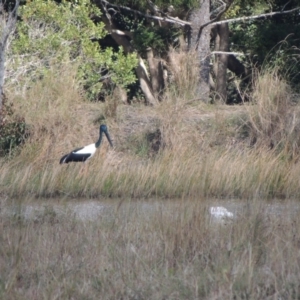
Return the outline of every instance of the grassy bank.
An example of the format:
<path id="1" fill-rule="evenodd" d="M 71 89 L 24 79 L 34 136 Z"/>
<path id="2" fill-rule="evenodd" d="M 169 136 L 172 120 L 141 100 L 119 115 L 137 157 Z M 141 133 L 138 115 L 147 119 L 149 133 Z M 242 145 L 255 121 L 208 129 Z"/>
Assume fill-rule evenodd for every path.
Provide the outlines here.
<path id="1" fill-rule="evenodd" d="M 300 269 L 299 260 L 300 221 L 298 216 L 290 211 L 284 216 L 265 215 L 259 201 L 252 203 L 241 217 L 223 227 L 214 223 L 208 217 L 207 208 L 203 202 L 183 200 L 168 206 L 164 203 L 155 205 L 148 211 L 140 211 L 136 205 L 120 207 L 110 214 L 106 213 L 95 222 L 81 222 L 70 216 L 60 217 L 49 208 L 35 220 L 27 220 L 20 216 L 8 217 L 1 214 L 0 221 L 1 236 L 0 251 L 0 298 L 6 299 L 104 299 L 300 299 L 299 273 Z"/>
<path id="2" fill-rule="evenodd" d="M 238 106 L 213 105 L 205 104 L 191 97 L 192 87 L 187 88 L 187 82 L 181 82 L 179 88 L 170 87 L 163 101 L 156 107 L 145 107 L 141 104 L 123 105 L 114 97 L 103 103 L 92 103 L 85 100 L 71 68 L 62 71 L 54 70 L 26 91 L 14 90 L 7 95 L 14 103 L 16 114 L 24 115 L 30 134 L 24 145 L 0 160 L 0 299 L 117 299 L 299 299 L 299 259 L 300 221 L 296 214 L 290 212 L 279 216 L 265 214 L 260 199 L 277 197 L 297 198 L 300 192 L 299 134 L 300 124 L 300 105 L 286 83 L 273 70 L 260 74 L 251 94 L 251 102 Z M 23 204 L 35 197 L 57 197 L 62 201 L 72 197 L 96 198 L 107 197 L 122 198 L 111 213 L 105 212 L 97 221 L 83 222 L 70 215 L 59 216 L 50 206 L 35 219 L 26 219 L 23 214 L 5 215 L 4 205 L 12 206 L 16 200 Z M 251 199 L 244 213 L 225 226 L 215 225 L 209 217 L 207 197 L 237 197 Z M 100 123 L 107 123 L 115 148 L 111 149 L 106 140 L 91 161 L 82 169 L 82 164 L 59 165 L 60 157 L 71 150 L 97 140 Z M 154 198 L 181 198 L 160 203 L 147 211 L 140 211 L 135 204 L 126 210 L 126 199 Z M 46 205 L 47 201 L 40 201 L 38 205 Z M 180 81 L 189 76 L 179 76 Z"/>
<path id="3" fill-rule="evenodd" d="M 101 196 L 122 197 L 151 197 L 155 196 L 166 197 L 198 196 L 219 197 L 248 197 L 259 196 L 263 197 L 274 196 L 282 196 L 291 197 L 299 194 L 299 167 L 282 160 L 271 153 L 245 153 L 228 151 L 224 153 L 216 152 L 200 156 L 196 154 L 190 156 L 190 150 L 186 153 L 165 152 L 158 159 L 138 162 L 119 162 L 115 164 L 114 154 L 106 153 L 94 159 L 93 163 L 86 167 L 89 176 L 82 172 L 81 165 L 62 167 L 58 165 L 57 159 L 41 165 L 30 163 L 21 167 L 14 162 L 3 165 L 1 174 L 2 190 L 14 197 L 29 194 L 44 196 L 68 195 L 72 197 L 97 197 Z M 9 170 L 5 169 L 9 166 Z"/>
<path id="4" fill-rule="evenodd" d="M 147 107 L 137 104 L 130 106 L 123 105 L 115 98 L 107 99 L 106 103 L 92 103 L 84 100 L 72 68 L 66 68 L 62 71 L 54 70 L 25 92 L 18 93 L 14 90 L 8 96 L 14 103 L 16 112 L 23 115 L 30 130 L 30 135 L 26 142 L 17 152 L 0 159 L 0 173 L 1 191 L 15 197 L 19 197 L 29 194 L 43 197 L 61 195 L 73 197 L 185 197 L 296 197 L 300 191 L 299 180 L 300 176 L 299 151 L 300 107 L 285 82 L 272 70 L 259 75 L 252 93 L 252 101 L 241 106 L 209 105 L 197 100 L 192 100 L 186 89 L 181 93 L 181 88 L 192 82 L 181 82 L 179 89 L 170 89 L 162 103 L 155 107 Z M 59 165 L 59 160 L 62 155 L 77 147 L 85 145 L 97 140 L 99 123 L 106 123 L 115 145 L 114 149 L 110 149 L 106 140 L 95 156 L 86 165 L 82 173 L 82 164 Z"/>

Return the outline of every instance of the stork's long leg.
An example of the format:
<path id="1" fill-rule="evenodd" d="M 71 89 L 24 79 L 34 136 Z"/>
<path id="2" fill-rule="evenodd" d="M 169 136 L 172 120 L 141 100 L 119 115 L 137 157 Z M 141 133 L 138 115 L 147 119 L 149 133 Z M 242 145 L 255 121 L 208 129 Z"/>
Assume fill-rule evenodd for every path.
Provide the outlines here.
<path id="1" fill-rule="evenodd" d="M 87 176 L 88 166 L 87 161 L 83 162 L 83 163 L 80 170 L 80 175 L 85 177 Z"/>

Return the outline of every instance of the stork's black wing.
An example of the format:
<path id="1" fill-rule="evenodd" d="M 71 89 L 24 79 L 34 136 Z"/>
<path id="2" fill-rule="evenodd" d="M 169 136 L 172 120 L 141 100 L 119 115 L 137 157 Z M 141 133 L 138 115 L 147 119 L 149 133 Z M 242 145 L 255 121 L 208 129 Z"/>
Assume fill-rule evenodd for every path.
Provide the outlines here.
<path id="1" fill-rule="evenodd" d="M 64 155 L 60 160 L 60 164 L 64 163 L 75 162 L 83 162 L 87 160 L 91 155 L 90 153 L 81 153 L 77 154 L 76 152 L 84 148 L 85 147 L 81 147 L 74 150 L 68 154 Z"/>

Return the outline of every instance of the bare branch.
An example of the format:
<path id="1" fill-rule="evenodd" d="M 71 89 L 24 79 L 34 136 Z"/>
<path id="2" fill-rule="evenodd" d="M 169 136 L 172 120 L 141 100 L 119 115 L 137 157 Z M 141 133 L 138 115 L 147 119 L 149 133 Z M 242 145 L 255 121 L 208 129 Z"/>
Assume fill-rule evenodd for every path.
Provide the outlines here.
<path id="1" fill-rule="evenodd" d="M 222 1 L 222 8 L 216 17 L 208 22 L 202 25 L 199 29 L 196 45 L 196 49 L 197 49 L 199 41 L 203 28 L 209 25 L 216 25 L 225 23 L 229 23 L 249 20 L 254 19 L 270 17 L 277 15 L 291 13 L 300 10 L 300 7 L 285 11 L 283 10 L 276 12 L 269 13 L 257 15 L 246 17 L 235 18 L 221 21 L 217 21 L 221 16 L 229 7 L 228 5 L 223 5 L 226 4 Z M 177 17 L 173 17 L 169 16 L 161 11 L 160 11 L 163 15 L 163 17 L 146 14 L 126 6 L 113 4 L 106 0 L 98 0 L 106 5 L 108 5 L 117 9 L 121 9 L 129 11 L 146 18 L 153 19 L 158 21 L 162 21 L 180 25 L 181 26 L 191 26 L 191 22 L 186 21 L 182 20 Z"/>
<path id="2" fill-rule="evenodd" d="M 290 0 L 282 7 L 281 11 L 284 11 L 285 7 L 292 1 Z"/>
<path id="3" fill-rule="evenodd" d="M 226 3 L 221 0 L 220 0 L 221 4 L 221 5 L 209 14 L 212 16 L 216 15 L 217 16 L 213 19 L 215 20 L 219 18 L 220 15 L 221 17 L 221 14 L 225 11 L 227 6 Z"/>
<path id="4" fill-rule="evenodd" d="M 127 36 L 131 38 L 133 38 L 133 33 L 128 31 L 124 31 L 116 29 L 113 29 L 110 31 L 119 35 L 122 35 Z"/>
<path id="5" fill-rule="evenodd" d="M 261 14 L 247 17 L 243 17 L 230 19 L 209 23 L 212 25 L 217 25 L 227 23 L 231 23 L 235 22 L 244 21 L 255 19 L 271 17 L 277 15 L 283 14 L 287 14 L 300 10 L 300 6 L 296 8 L 290 10 L 273 12 L 269 13 Z M 210 24 L 205 24 L 205 26 L 209 25 Z"/>
<path id="6" fill-rule="evenodd" d="M 180 25 L 181 26 L 186 26 L 186 25 L 190 26 L 191 24 L 191 23 L 180 19 L 176 17 L 175 18 L 167 15 L 168 14 L 163 13 L 164 16 L 162 17 L 146 14 L 143 13 L 139 11 L 132 9 L 131 8 L 126 6 L 113 4 L 105 0 L 98 0 L 101 2 L 117 9 L 121 9 L 129 11 L 146 18 L 157 20 Z"/>
<path id="7" fill-rule="evenodd" d="M 245 56 L 245 53 L 237 52 L 233 52 L 217 51 L 213 51 L 212 50 L 211 55 L 216 54 L 232 55 L 236 55 Z"/>
<path id="8" fill-rule="evenodd" d="M 300 10 L 300 7 L 298 7 L 293 9 L 285 11 L 279 11 L 270 13 L 262 14 L 246 17 L 242 17 L 224 20 L 215 22 L 215 20 L 219 18 L 219 16 L 225 11 L 220 12 L 220 13 L 217 17 L 202 25 L 199 29 L 199 31 L 196 45 L 196 49 L 197 49 L 199 41 L 203 28 L 209 25 L 218 25 L 226 23 L 231 23 L 236 22 L 249 20 L 263 18 L 271 17 L 276 15 L 292 13 L 298 10 Z"/>

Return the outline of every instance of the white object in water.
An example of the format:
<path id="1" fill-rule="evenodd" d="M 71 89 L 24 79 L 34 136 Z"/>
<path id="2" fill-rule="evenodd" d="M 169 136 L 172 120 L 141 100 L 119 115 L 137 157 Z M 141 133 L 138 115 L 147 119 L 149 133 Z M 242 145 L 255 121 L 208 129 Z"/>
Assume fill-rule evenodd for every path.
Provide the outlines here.
<path id="1" fill-rule="evenodd" d="M 219 219 L 230 218 L 230 219 L 234 217 L 233 213 L 232 213 L 225 208 L 225 207 L 220 206 L 218 207 L 210 207 L 210 214 L 214 217 Z"/>

